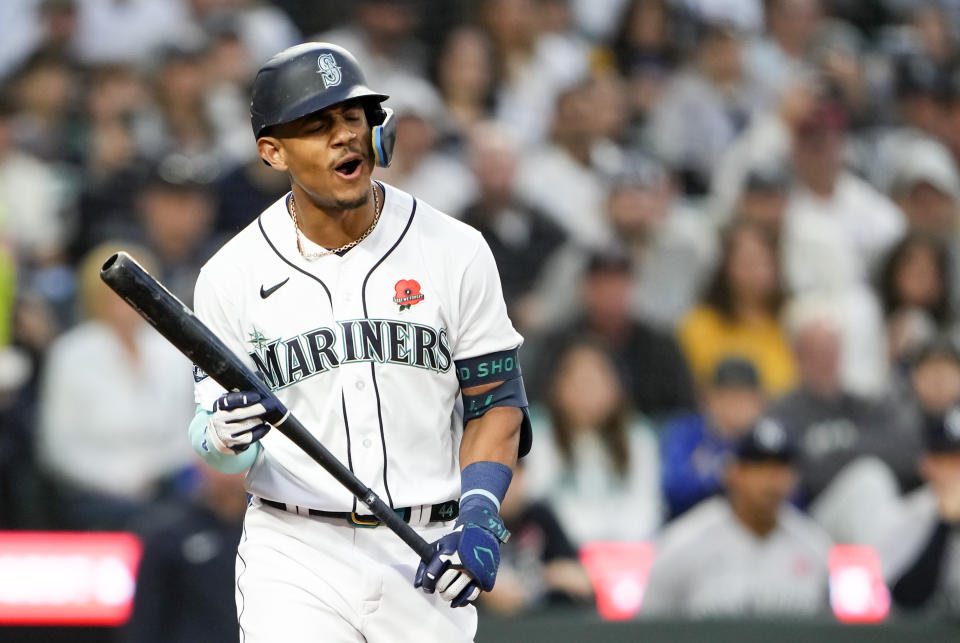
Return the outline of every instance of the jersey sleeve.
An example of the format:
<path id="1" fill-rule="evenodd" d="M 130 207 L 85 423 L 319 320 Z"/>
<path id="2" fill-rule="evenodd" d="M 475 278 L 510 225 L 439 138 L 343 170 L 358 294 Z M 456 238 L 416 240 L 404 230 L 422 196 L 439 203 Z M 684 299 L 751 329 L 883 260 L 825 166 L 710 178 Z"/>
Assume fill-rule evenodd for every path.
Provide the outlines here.
<path id="1" fill-rule="evenodd" d="M 215 276 L 205 269 L 200 272 L 195 288 L 194 299 L 195 314 L 229 349 L 238 355 L 253 368 L 253 365 L 247 355 L 246 346 L 235 323 L 239 316 L 233 313 L 223 295 L 223 290 L 217 287 Z M 209 410 L 217 398 L 224 393 L 225 389 L 195 365 L 194 370 L 195 392 L 195 402 L 203 408 Z"/>
<path id="2" fill-rule="evenodd" d="M 493 254 L 485 241 L 481 237 L 477 248 L 463 275 L 459 295 L 460 328 L 453 352 L 454 361 L 519 347 L 524 339 L 514 328 L 508 316 L 499 275 Z"/>

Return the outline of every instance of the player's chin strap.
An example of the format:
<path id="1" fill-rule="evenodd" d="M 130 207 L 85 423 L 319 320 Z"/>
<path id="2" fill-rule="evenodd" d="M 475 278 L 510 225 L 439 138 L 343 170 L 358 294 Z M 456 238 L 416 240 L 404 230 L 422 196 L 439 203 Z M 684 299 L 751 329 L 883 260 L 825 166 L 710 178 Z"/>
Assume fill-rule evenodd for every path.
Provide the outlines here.
<path id="1" fill-rule="evenodd" d="M 383 120 L 380 124 L 373 127 L 371 131 L 372 147 L 374 154 L 376 165 L 382 167 L 388 167 L 392 160 L 392 156 L 396 138 L 396 122 L 394 118 L 394 110 L 382 106 L 381 110 L 384 114 Z"/>

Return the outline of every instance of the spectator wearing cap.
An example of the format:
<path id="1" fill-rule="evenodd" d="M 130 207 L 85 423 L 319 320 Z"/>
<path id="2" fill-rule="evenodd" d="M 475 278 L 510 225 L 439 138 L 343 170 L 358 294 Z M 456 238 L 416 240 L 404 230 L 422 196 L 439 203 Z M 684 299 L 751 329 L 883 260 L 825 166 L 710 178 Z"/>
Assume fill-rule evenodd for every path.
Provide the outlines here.
<path id="1" fill-rule="evenodd" d="M 888 199 L 844 167 L 844 149 L 847 139 L 847 115 L 839 103 L 826 98 L 819 101 L 808 115 L 799 122 L 794 132 L 791 159 L 798 180 L 789 200 L 783 247 L 785 274 L 789 288 L 795 292 L 815 290 L 841 290 L 867 281 L 886 252 L 904 233 L 906 222 L 900 210 Z"/>
<path id="2" fill-rule="evenodd" d="M 201 158 L 174 154 L 166 157 L 154 166 L 136 198 L 140 227 L 133 239 L 148 248 L 156 257 L 158 263 L 156 275 L 172 292 L 188 305 L 192 303 L 194 286 L 201 267 L 223 241 L 211 234 L 216 215 L 216 202 L 213 182 L 218 176 L 217 166 L 203 163 Z"/>
<path id="3" fill-rule="evenodd" d="M 678 516 L 699 502 L 722 491 L 723 473 L 733 447 L 764 411 L 766 400 L 760 384 L 759 374 L 751 362 L 740 357 L 728 356 L 719 363 L 708 382 L 702 388 L 700 411 L 680 416 L 666 422 L 661 430 L 662 487 L 671 518 Z"/>
<path id="4" fill-rule="evenodd" d="M 787 289 L 794 294 L 809 294 L 829 298 L 843 314 L 845 351 L 842 369 L 845 384 L 852 391 L 866 395 L 881 395 L 887 382 L 888 365 L 882 332 L 883 320 L 878 299 L 870 284 L 884 256 L 906 231 L 906 222 L 900 210 L 884 196 L 844 167 L 843 150 L 846 139 L 846 116 L 837 103 L 828 99 L 822 99 L 796 123 L 792 132 L 792 158 L 796 181 L 789 197 L 781 244 L 783 272 Z"/>
<path id="5" fill-rule="evenodd" d="M 645 592 L 641 616 L 730 617 L 812 616 L 827 608 L 827 560 L 830 544 L 828 536 L 808 517 L 787 502 L 798 477 L 793 464 L 795 449 L 785 429 L 772 419 L 764 417 L 754 421 L 733 445 L 732 456 L 723 470 L 725 495 L 706 500 L 669 525 L 657 542 L 657 553 Z"/>
<path id="6" fill-rule="evenodd" d="M 620 171 L 613 177 L 606 206 L 607 216 L 617 236 L 633 260 L 633 285 L 631 296 L 633 309 L 638 316 L 664 329 L 671 329 L 693 305 L 708 280 L 717 260 L 718 248 L 718 235 L 712 223 L 698 211 L 688 206 L 677 196 L 675 184 L 662 165 L 655 159 L 634 155 L 627 158 Z"/>
<path id="7" fill-rule="evenodd" d="M 786 337 L 778 321 L 784 297 L 781 285 L 777 245 L 765 230 L 754 224 L 737 221 L 724 235 L 720 260 L 712 279 L 698 305 L 685 315 L 678 326 L 678 339 L 695 377 L 701 381 L 709 377 L 719 362 L 730 353 L 748 357 L 756 366 L 764 388 L 770 395 L 777 395 L 791 388 L 795 381 L 795 367 Z"/>
<path id="8" fill-rule="evenodd" d="M 957 233 L 960 216 L 960 170 L 950 149 L 940 142 L 928 139 L 917 139 L 899 150 L 899 161 L 892 181 L 890 194 L 905 215 L 909 230 L 939 238 L 946 247 L 949 255 L 949 278 L 954 285 L 960 284 L 960 238 Z M 952 287 L 948 295 L 952 307 L 960 306 L 960 290 Z"/>
<path id="9" fill-rule="evenodd" d="M 779 243 L 785 223 L 787 202 L 793 177 L 789 169 L 783 163 L 774 163 L 752 168 L 747 172 L 742 191 L 732 213 L 734 218 L 757 226 L 762 229 L 773 239 Z"/>
<path id="10" fill-rule="evenodd" d="M 550 375 L 544 400 L 534 408 L 538 449 L 525 459 L 525 482 L 531 498 L 548 502 L 556 514 L 562 528 L 577 546 L 596 540 L 635 541 L 651 537 L 663 522 L 663 509 L 659 479 L 659 462 L 656 437 L 647 420 L 632 409 L 628 391 L 613 358 L 602 344 L 583 338 L 576 338 L 557 347 L 558 354 Z"/>
<path id="11" fill-rule="evenodd" d="M 890 193 L 903 212 L 910 229 L 938 236 L 948 239 L 956 236 L 958 209 L 960 202 L 960 172 L 949 150 L 939 142 L 924 138 L 919 138 L 898 147 L 898 163 L 895 169 L 890 186 Z"/>
<path id="12" fill-rule="evenodd" d="M 480 231 L 490 247 L 499 269 L 505 300 L 511 317 L 520 329 L 536 330 L 547 325 L 547 302 L 537 289 L 542 279 L 550 277 L 543 272 L 556 260 L 556 253 L 565 248 L 568 239 L 565 231 L 539 209 L 522 198 L 517 191 L 517 170 L 520 153 L 515 143 L 503 127 L 491 122 L 474 125 L 470 132 L 468 154 L 476 185 L 477 198 L 464 209 L 463 220 Z"/>
<path id="13" fill-rule="evenodd" d="M 803 505 L 812 504 L 848 464 L 865 456 L 877 457 L 889 466 L 906 487 L 915 479 L 914 465 L 920 446 L 911 424 L 904 421 L 891 398 L 870 398 L 855 394 L 846 389 L 841 374 L 844 335 L 837 312 L 827 301 L 805 298 L 790 304 L 786 321 L 799 375 L 797 386 L 771 406 L 770 415 L 781 423 L 796 441 L 798 452 L 797 466 L 801 477 L 799 500 Z"/>
<path id="14" fill-rule="evenodd" d="M 918 610 L 955 616 L 960 615 L 960 407 L 955 406 L 944 413 L 927 415 L 924 419 L 924 432 L 926 452 L 919 461 L 919 469 L 926 483 L 903 498 L 901 521 L 886 534 L 885 543 L 880 549 L 884 572 L 896 604 L 905 610 Z"/>
<path id="15" fill-rule="evenodd" d="M 629 256 L 616 250 L 590 253 L 580 280 L 578 292 L 582 305 L 578 316 L 558 328 L 535 337 L 525 349 L 530 367 L 524 371 L 533 398 L 543 399 L 557 356 L 557 348 L 577 338 L 588 337 L 600 343 L 612 355 L 625 388 L 627 398 L 635 410 L 658 422 L 677 413 L 687 412 L 695 408 L 693 380 L 686 362 L 674 338 L 650 323 L 636 317 L 631 311 L 632 265 Z"/>
<path id="16" fill-rule="evenodd" d="M 948 72 L 928 57 L 918 52 L 912 52 L 892 60 L 893 87 L 892 91 L 894 100 L 890 102 L 896 113 L 892 115 L 895 125 L 872 130 L 870 136 L 861 137 L 862 157 L 858 164 L 864 168 L 866 175 L 874 186 L 895 198 L 897 174 L 912 169 L 915 155 L 923 153 L 924 146 L 937 145 L 937 139 L 943 134 L 946 124 L 950 89 Z"/>

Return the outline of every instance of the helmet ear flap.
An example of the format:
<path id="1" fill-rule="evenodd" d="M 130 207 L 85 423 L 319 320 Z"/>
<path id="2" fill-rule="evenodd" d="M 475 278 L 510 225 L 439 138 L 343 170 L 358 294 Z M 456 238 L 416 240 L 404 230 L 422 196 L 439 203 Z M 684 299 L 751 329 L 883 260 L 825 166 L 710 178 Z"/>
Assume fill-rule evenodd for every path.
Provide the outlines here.
<path id="1" fill-rule="evenodd" d="M 396 138 L 396 124 L 393 109 L 382 107 L 381 110 L 384 116 L 381 123 L 372 127 L 371 132 L 373 150 L 376 164 L 381 167 L 389 167 L 391 160 Z"/>

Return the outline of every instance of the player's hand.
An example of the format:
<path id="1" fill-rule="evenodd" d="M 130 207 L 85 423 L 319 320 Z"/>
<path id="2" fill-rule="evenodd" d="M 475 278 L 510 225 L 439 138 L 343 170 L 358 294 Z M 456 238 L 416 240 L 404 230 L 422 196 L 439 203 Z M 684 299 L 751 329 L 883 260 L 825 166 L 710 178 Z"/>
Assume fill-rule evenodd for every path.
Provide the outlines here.
<path id="1" fill-rule="evenodd" d="M 206 450 L 208 442 L 219 452 L 227 454 L 237 454 L 243 452 L 253 443 L 261 439 L 272 427 L 265 419 L 278 411 L 272 398 L 263 401 L 257 392 L 226 392 L 216 400 L 207 429 L 207 439 L 203 445 Z"/>
<path id="2" fill-rule="evenodd" d="M 452 607 L 464 606 L 475 600 L 482 591 L 490 591 L 494 585 L 500 560 L 500 544 L 508 539 L 509 533 L 499 516 L 484 509 L 476 508 L 461 515 L 454 530 L 433 543 L 435 553 L 433 558 L 428 564 L 420 563 L 414 584 L 430 594 L 438 590 L 443 599 L 451 602 Z"/>

